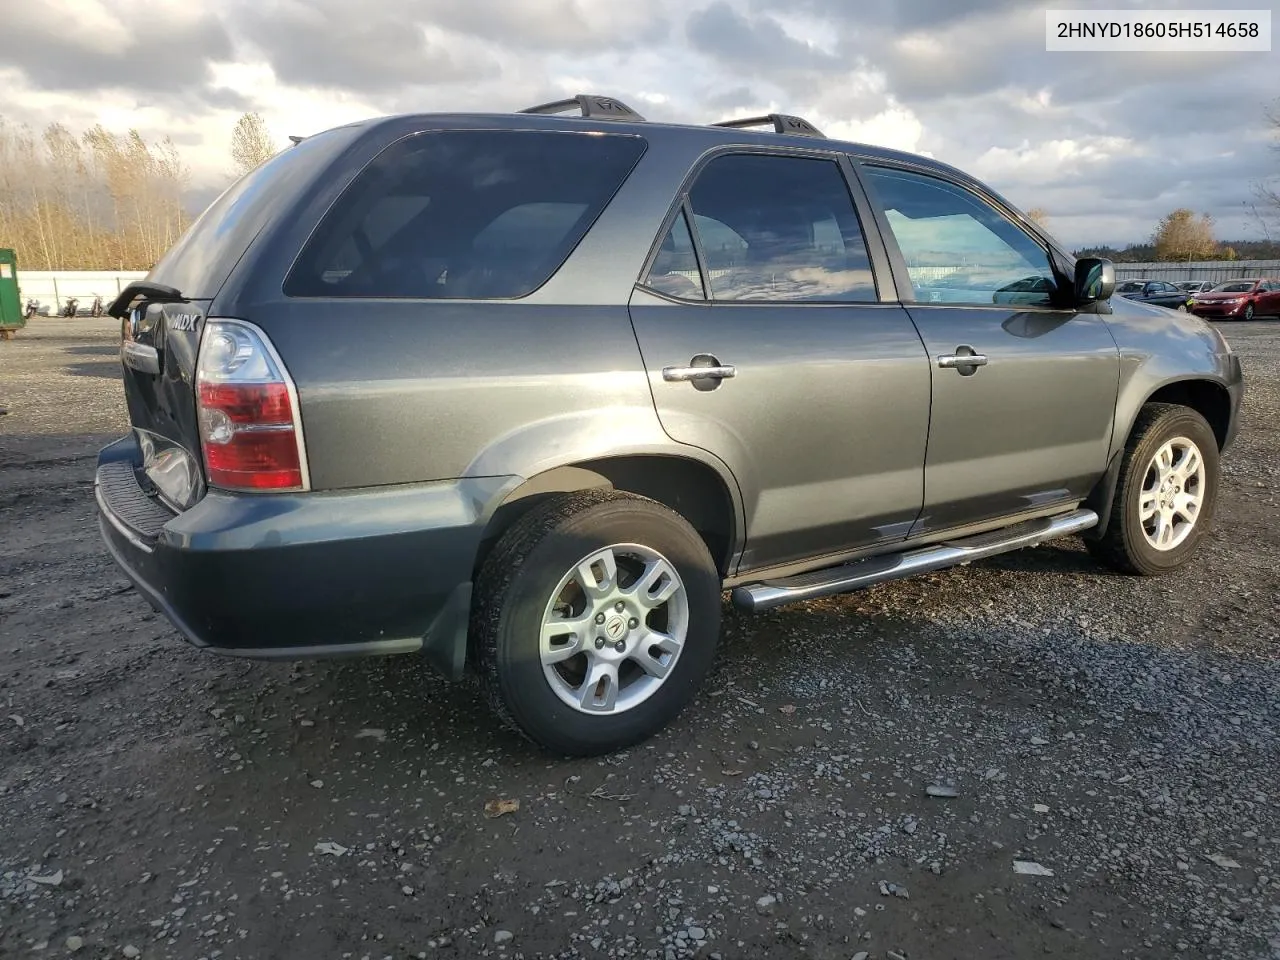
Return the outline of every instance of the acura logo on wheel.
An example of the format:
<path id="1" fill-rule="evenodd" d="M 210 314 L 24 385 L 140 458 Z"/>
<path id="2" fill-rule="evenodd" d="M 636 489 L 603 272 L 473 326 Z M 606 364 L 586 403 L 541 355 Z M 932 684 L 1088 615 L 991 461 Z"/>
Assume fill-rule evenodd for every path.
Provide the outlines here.
<path id="1" fill-rule="evenodd" d="M 626 624 L 620 617 L 612 617 L 606 625 L 606 633 L 612 639 L 619 639 L 626 632 Z"/>

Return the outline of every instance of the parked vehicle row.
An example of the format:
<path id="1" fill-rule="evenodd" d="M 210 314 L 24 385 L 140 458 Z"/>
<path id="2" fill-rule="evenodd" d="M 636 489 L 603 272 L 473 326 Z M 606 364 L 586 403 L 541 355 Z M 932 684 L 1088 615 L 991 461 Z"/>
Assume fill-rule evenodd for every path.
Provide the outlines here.
<path id="1" fill-rule="evenodd" d="M 1175 284 L 1167 281 L 1143 279 L 1131 279 L 1118 282 L 1116 293 L 1131 300 L 1158 305 L 1181 312 L 1189 312 L 1205 318 L 1251 320 L 1257 317 L 1268 316 L 1280 318 L 1280 279 L 1268 278 L 1242 278 L 1214 284 L 1208 281 L 1185 281 Z"/>

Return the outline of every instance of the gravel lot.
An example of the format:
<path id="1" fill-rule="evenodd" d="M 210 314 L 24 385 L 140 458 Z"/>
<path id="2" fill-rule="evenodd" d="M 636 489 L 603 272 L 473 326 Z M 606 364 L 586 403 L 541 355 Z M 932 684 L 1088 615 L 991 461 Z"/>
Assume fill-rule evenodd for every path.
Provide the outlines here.
<path id="1" fill-rule="evenodd" d="M 220 659 L 188 649 L 117 573 L 98 541 L 91 486 L 94 451 L 126 428 L 112 321 L 40 319 L 0 351 L 0 554 L 0 956 L 239 958 L 574 957 L 872 958 L 1137 957 L 1280 958 L 1280 511 L 1280 323 L 1233 324 L 1225 329 L 1244 361 L 1248 388 L 1243 435 L 1226 459 L 1218 529 L 1193 568 L 1166 580 L 1127 579 L 1096 568 L 1075 540 L 755 618 L 728 613 L 720 663 L 699 700 L 656 742 L 603 761 L 562 761 L 539 754 L 492 721 L 469 685 L 447 685 L 414 659 L 269 665 Z M 515 813 L 486 817 L 491 800 L 519 801 Z M 1032 861 L 1053 875 L 1018 874 L 1014 861 Z"/>

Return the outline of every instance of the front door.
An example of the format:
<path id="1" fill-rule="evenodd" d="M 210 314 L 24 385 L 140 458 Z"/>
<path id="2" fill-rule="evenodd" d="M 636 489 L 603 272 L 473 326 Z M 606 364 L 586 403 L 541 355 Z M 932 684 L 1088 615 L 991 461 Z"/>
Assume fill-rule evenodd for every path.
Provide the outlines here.
<path id="1" fill-rule="evenodd" d="M 886 271 L 883 249 L 865 239 L 840 158 L 757 153 L 726 153 L 709 160 L 697 174 L 629 306 L 661 422 L 672 439 L 708 450 L 728 465 L 738 482 L 746 509 L 746 539 L 739 572 L 904 540 L 920 512 L 929 409 L 930 369 L 921 340 L 886 277 L 876 276 L 874 260 Z"/>
<path id="2" fill-rule="evenodd" d="M 1053 269 L 1047 248 L 990 199 L 958 181 L 918 170 L 869 163 L 859 166 L 872 202 L 880 205 L 896 272 L 908 276 L 899 288 L 931 358 L 932 414 L 925 474 L 925 506 L 913 535 L 923 536 L 950 528 L 1067 507 L 1083 499 L 1106 468 L 1120 374 L 1118 348 L 1102 317 L 1066 307 L 1066 280 Z"/>

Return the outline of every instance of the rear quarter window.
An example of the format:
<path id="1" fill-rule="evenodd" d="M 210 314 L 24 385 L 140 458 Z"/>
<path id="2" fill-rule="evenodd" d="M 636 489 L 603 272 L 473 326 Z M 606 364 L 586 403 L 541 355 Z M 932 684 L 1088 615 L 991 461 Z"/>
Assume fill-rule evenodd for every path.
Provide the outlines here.
<path id="1" fill-rule="evenodd" d="M 580 242 L 644 153 L 646 141 L 633 135 L 511 130 L 503 131 L 442 131 L 419 133 L 389 146 L 359 174 L 314 231 L 284 285 L 287 296 L 429 299 L 513 299 L 528 295 L 549 280 Z"/>
<path id="2" fill-rule="evenodd" d="M 206 209 L 151 270 L 149 279 L 175 287 L 187 298 L 204 299 L 213 298 L 265 225 L 286 213 L 298 196 L 331 161 L 332 157 L 360 135 L 361 131 L 355 126 L 338 128 L 309 137 L 277 154 L 238 180 L 212 203 Z"/>

